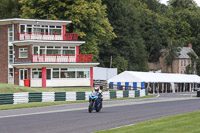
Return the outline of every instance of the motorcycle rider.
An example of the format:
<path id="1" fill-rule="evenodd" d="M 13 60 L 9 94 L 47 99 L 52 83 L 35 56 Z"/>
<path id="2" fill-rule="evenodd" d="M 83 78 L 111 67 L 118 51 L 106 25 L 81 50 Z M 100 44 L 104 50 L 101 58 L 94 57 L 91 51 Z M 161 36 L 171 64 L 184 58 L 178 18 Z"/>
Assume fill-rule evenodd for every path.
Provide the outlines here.
<path id="1" fill-rule="evenodd" d="M 98 96 L 99 100 L 100 98 L 101 104 L 100 104 L 102 108 L 102 103 L 103 99 L 102 96 L 102 92 L 99 87 L 95 87 L 94 91 L 95 91 Z"/>

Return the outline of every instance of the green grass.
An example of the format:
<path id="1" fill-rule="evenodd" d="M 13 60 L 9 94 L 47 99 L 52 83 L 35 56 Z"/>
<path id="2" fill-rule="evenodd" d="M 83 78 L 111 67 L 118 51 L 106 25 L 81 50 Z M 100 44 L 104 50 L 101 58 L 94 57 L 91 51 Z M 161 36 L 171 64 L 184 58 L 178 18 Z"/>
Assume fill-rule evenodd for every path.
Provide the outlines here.
<path id="1" fill-rule="evenodd" d="M 129 126 L 113 129 L 95 132 L 96 133 L 200 133 L 200 111 L 196 112 L 195 112 L 184 114 L 166 117 L 163 117 L 159 119 L 151 120 L 144 122 L 139 123 L 131 126 Z"/>
<path id="2" fill-rule="evenodd" d="M 11 93 L 26 92 L 67 92 L 72 91 L 81 92 L 90 91 L 94 90 L 94 87 L 49 87 L 45 88 L 37 87 L 27 87 L 16 85 L 7 84 L 3 83 L 0 83 L 0 93 Z M 107 88 L 104 88 L 103 91 L 118 91 L 116 90 L 111 89 Z"/>
<path id="3" fill-rule="evenodd" d="M 16 85 L 12 85 L 3 83 L 0 83 L 0 93 L 10 93 L 25 92 L 60 92 L 75 91 L 80 91 L 78 92 L 87 91 L 91 91 L 95 88 L 93 87 L 67 87 L 57 88 L 59 87 L 55 88 L 42 88 L 26 87 Z"/>

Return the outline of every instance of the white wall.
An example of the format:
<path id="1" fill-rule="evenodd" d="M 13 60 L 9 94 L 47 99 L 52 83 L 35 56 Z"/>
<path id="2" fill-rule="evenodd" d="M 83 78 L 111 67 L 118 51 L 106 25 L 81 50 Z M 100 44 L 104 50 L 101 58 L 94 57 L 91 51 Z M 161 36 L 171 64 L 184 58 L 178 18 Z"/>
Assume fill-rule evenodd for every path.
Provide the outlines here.
<path id="1" fill-rule="evenodd" d="M 89 78 L 81 79 L 77 79 L 79 78 L 75 79 L 52 79 L 51 81 L 51 85 L 49 85 L 49 87 L 54 86 L 90 86 L 90 79 Z"/>
<path id="2" fill-rule="evenodd" d="M 45 80 L 47 81 L 46 86 L 49 87 L 54 87 L 69 86 L 90 86 L 90 78 L 79 79 L 77 78 L 75 79 L 57 79 Z M 42 87 L 42 79 L 31 79 L 31 87 Z"/>
<path id="3" fill-rule="evenodd" d="M 97 67 L 93 67 L 93 79 L 96 80 L 107 80 L 117 75 L 117 68 L 107 68 Z"/>
<path id="4" fill-rule="evenodd" d="M 30 86 L 33 87 L 42 87 L 42 79 L 31 79 L 30 82 Z"/>

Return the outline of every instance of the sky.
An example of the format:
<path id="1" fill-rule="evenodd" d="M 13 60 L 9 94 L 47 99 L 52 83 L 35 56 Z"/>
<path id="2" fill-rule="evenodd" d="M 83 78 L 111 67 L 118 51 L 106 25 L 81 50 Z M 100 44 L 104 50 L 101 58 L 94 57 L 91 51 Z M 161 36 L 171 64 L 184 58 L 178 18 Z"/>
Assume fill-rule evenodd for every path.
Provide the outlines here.
<path id="1" fill-rule="evenodd" d="M 167 1 L 169 0 L 160 0 L 161 3 L 166 4 L 167 4 Z M 193 0 L 198 4 L 196 5 L 200 6 L 200 0 Z"/>

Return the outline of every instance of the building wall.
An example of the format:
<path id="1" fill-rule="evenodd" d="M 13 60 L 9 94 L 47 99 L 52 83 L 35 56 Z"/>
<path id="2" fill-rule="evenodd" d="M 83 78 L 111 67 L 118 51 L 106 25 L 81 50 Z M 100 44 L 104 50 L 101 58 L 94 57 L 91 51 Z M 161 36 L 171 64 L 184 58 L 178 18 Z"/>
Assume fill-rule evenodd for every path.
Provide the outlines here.
<path id="1" fill-rule="evenodd" d="M 15 51 L 15 63 L 18 62 L 31 62 L 32 60 L 32 45 L 28 45 L 30 46 L 16 46 L 14 47 Z M 27 48 L 28 52 L 28 57 L 26 58 L 19 58 L 19 48 Z"/>
<path id="2" fill-rule="evenodd" d="M 47 87 L 54 87 L 69 86 L 90 86 L 90 79 L 88 78 L 84 79 L 56 79 L 46 80 L 47 83 L 46 84 Z M 31 87 L 42 87 L 42 79 L 31 79 Z"/>
<path id="3" fill-rule="evenodd" d="M 12 27 L 11 23 L 10 25 L 0 25 L 0 82 L 7 83 L 8 83 L 8 28 Z"/>
<path id="4" fill-rule="evenodd" d="M 109 68 L 97 67 L 93 67 L 93 80 L 107 80 L 117 75 L 117 68 Z"/>
<path id="5" fill-rule="evenodd" d="M 178 59 L 174 60 L 172 63 L 172 68 L 171 65 L 167 65 L 167 63 L 165 59 L 166 58 L 161 57 L 160 60 L 161 72 L 164 73 L 179 73 L 180 70 L 179 65 L 180 63 Z"/>
<path id="6" fill-rule="evenodd" d="M 173 71 L 173 73 L 185 73 L 186 69 L 186 68 L 190 63 L 191 65 L 191 59 L 176 59 L 178 60 L 174 60 L 172 65 Z M 171 73 L 171 66 L 167 66 L 167 64 L 164 58 L 160 58 L 161 71 L 164 73 Z"/>
<path id="7" fill-rule="evenodd" d="M 179 73 L 183 73 L 185 70 L 186 72 L 186 68 L 190 63 L 191 65 L 191 59 L 179 59 Z M 182 63 L 181 64 L 181 62 L 182 62 Z M 185 63 L 184 64 L 184 62 L 185 62 Z M 183 72 L 181 72 L 181 71 L 182 71 Z"/>
<path id="8" fill-rule="evenodd" d="M 14 24 L 14 40 L 18 40 L 19 27 L 19 24 Z"/>
<path id="9" fill-rule="evenodd" d="M 160 62 L 157 62 L 153 63 L 149 62 L 148 65 L 150 71 L 156 71 L 161 69 Z"/>

